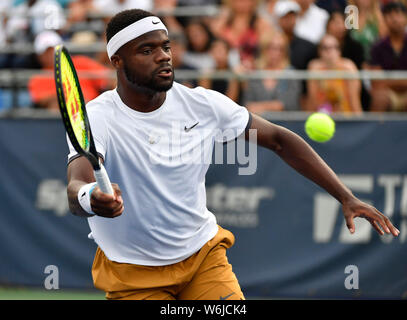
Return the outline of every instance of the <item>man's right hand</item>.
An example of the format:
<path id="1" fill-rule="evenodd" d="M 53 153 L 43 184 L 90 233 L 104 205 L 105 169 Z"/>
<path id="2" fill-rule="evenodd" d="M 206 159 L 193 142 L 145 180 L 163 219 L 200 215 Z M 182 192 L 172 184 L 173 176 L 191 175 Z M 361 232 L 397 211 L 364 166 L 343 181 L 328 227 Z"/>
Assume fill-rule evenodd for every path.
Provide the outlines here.
<path id="1" fill-rule="evenodd" d="M 114 195 L 110 195 L 102 192 L 97 185 L 92 192 L 90 201 L 92 210 L 96 215 L 101 216 L 107 218 L 113 218 L 117 217 L 121 215 L 124 209 L 123 200 L 121 195 L 121 191 L 118 185 L 112 182 L 112 187 L 114 191 Z"/>

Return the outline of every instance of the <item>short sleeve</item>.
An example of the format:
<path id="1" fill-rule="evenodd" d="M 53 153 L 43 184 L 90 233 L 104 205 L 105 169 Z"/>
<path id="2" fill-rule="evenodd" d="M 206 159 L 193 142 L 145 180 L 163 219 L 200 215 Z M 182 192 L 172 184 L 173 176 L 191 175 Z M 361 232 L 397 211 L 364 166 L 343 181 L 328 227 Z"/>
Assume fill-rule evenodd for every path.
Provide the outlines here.
<path id="1" fill-rule="evenodd" d="M 93 138 L 98 155 L 105 160 L 107 148 L 108 130 L 107 128 L 105 116 L 101 110 L 98 110 L 98 106 L 94 104 L 90 106 L 88 103 L 87 107 L 87 111 L 91 129 Z M 69 150 L 68 159 L 68 164 L 73 160 L 80 156 L 74 148 L 71 143 L 68 136 L 66 136 L 68 146 Z"/>
<path id="2" fill-rule="evenodd" d="M 214 139 L 218 142 L 226 142 L 234 139 L 243 133 L 249 124 L 250 116 L 248 110 L 244 107 L 239 105 L 225 95 L 213 90 L 206 90 L 206 96 L 214 111 L 217 121 L 217 133 Z"/>

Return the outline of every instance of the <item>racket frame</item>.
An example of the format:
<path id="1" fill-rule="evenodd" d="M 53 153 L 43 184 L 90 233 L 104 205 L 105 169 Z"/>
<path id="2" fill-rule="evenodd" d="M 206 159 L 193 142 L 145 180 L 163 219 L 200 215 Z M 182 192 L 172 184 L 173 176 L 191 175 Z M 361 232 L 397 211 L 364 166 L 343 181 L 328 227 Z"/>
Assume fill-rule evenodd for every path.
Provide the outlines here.
<path id="1" fill-rule="evenodd" d="M 80 154 L 86 157 L 91 163 L 94 170 L 100 170 L 100 165 L 91 130 L 87 114 L 83 95 L 75 68 L 67 48 L 62 45 L 55 46 L 54 57 L 54 71 L 57 95 L 59 107 L 64 125 L 69 138 L 75 150 Z M 76 85 L 80 101 L 80 107 L 83 114 L 85 129 L 88 133 L 89 145 L 89 152 L 83 149 L 79 143 L 76 136 L 67 110 L 66 99 L 63 86 L 61 64 L 61 57 L 64 53 L 66 57 L 71 69 Z"/>
<path id="2" fill-rule="evenodd" d="M 94 175 L 98 185 L 104 193 L 114 194 L 109 178 L 104 167 L 100 161 L 95 145 L 89 121 L 86 110 L 86 105 L 80 85 L 77 73 L 67 48 L 62 45 L 57 45 L 54 49 L 54 74 L 58 103 L 63 122 L 68 136 L 75 150 L 81 155 L 85 156 L 90 162 L 94 171 Z M 66 99 L 64 91 L 62 77 L 61 60 L 62 54 L 64 54 L 70 66 L 78 92 L 80 103 L 80 109 L 83 115 L 83 120 L 85 128 L 88 134 L 89 151 L 84 150 L 78 141 L 73 128 L 67 109 Z"/>

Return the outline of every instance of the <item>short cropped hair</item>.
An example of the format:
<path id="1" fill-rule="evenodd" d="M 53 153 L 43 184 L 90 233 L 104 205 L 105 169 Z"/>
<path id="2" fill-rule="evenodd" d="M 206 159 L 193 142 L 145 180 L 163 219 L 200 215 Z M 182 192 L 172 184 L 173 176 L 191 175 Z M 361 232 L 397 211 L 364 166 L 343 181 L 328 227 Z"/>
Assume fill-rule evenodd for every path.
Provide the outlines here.
<path id="1" fill-rule="evenodd" d="M 106 30 L 106 38 L 107 42 L 117 33 L 128 26 L 137 21 L 150 16 L 154 16 L 154 14 L 150 12 L 140 9 L 132 9 L 128 10 L 125 10 L 118 13 L 111 19 L 107 25 Z"/>

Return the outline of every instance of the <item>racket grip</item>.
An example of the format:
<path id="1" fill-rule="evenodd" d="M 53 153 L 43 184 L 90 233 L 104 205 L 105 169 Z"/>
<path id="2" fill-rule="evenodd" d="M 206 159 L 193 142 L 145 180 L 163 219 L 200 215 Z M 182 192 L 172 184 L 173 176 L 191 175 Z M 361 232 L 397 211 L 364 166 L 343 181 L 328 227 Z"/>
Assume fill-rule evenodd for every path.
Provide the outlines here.
<path id="1" fill-rule="evenodd" d="M 103 165 L 101 163 L 100 166 L 100 170 L 94 170 L 94 175 L 98 186 L 101 190 L 104 193 L 112 195 L 114 194 L 113 188 L 112 188 L 110 180 L 106 171 Z"/>

